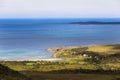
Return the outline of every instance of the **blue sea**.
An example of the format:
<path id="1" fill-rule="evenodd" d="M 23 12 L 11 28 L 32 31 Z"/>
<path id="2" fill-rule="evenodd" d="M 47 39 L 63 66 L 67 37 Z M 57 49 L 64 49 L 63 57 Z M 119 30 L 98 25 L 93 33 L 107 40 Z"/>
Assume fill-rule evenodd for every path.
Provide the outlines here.
<path id="1" fill-rule="evenodd" d="M 72 46 L 90 45 L 103 44 L 116 44 L 120 43 L 120 24 L 70 24 L 71 22 L 88 21 L 101 21 L 108 22 L 106 21 L 113 22 L 120 21 L 120 19 L 0 19 L 0 60 L 8 60 L 27 59 L 35 59 L 52 58 L 52 55 L 54 55 L 46 50 L 49 48 L 59 47 Z"/>

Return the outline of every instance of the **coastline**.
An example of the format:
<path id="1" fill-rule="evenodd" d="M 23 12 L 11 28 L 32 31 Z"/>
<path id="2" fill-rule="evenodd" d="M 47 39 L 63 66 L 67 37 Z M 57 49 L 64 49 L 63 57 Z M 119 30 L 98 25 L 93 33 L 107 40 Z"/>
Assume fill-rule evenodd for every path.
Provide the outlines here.
<path id="1" fill-rule="evenodd" d="M 38 59 L 40 58 L 36 59 L 38 58 L 34 59 L 17 59 L 13 60 L 15 59 L 11 60 L 13 59 L 9 60 L 0 60 L 1 61 L 65 61 L 63 58 L 57 57 L 57 52 L 61 51 L 59 50 L 67 49 L 78 48 L 91 47 L 105 46 L 109 45 L 107 46 L 112 45 L 120 45 L 120 44 L 93 44 L 95 45 L 90 45 L 76 46 L 71 46 L 61 47 L 49 48 L 46 50 L 52 54 L 52 57 L 50 58 L 42 58 Z"/>
<path id="2" fill-rule="evenodd" d="M 63 61 L 63 59 L 59 58 L 50 58 L 46 59 L 23 59 L 19 60 L 21 59 L 17 60 L 0 60 L 1 61 Z"/>
<path id="3" fill-rule="evenodd" d="M 63 75 L 63 77 L 62 78 L 66 77 L 69 74 L 71 74 L 71 76 L 69 79 L 77 80 L 72 77 L 77 74 L 86 74 L 84 78 L 85 79 L 87 75 L 89 78 L 93 78 L 92 77 L 88 75 L 92 75 L 91 74 L 95 75 L 97 74 L 100 78 L 101 79 L 101 73 L 103 76 L 106 75 L 109 77 L 103 77 L 102 79 L 109 80 L 109 79 L 113 80 L 117 80 L 120 79 L 120 44 L 103 44 L 105 45 L 100 45 L 82 46 L 76 46 L 72 47 L 68 46 L 69 47 L 55 48 L 51 48 L 47 49 L 54 55 L 54 58 L 46 59 L 36 59 L 20 60 L 16 60 L 0 61 L 0 65 L 1 64 L 5 66 L 8 66 L 9 68 L 19 72 L 27 76 L 29 76 L 32 78 L 36 78 L 39 74 L 40 80 L 42 75 L 44 77 L 42 78 L 48 79 L 46 78 L 50 79 L 50 78 L 50 77 L 46 75 L 49 75 L 51 76 L 51 78 L 54 78 L 55 78 L 57 74 L 59 76 Z M 80 76 L 78 76 L 78 80 L 79 80 Z M 64 79 L 60 79 L 63 80 L 65 80 Z M 66 76 L 64 75 L 67 74 Z M 55 80 L 57 79 L 52 79 Z M 97 80 L 96 78 L 95 80 Z M 66 61 L 63 61 L 64 60 Z M 94 76 L 93 77 L 94 79 Z"/>

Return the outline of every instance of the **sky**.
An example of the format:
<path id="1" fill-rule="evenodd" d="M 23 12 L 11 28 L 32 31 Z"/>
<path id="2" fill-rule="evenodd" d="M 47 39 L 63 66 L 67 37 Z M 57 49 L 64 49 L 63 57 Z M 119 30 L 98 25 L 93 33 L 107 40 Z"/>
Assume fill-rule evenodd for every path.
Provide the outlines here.
<path id="1" fill-rule="evenodd" d="M 120 0 L 0 0 L 0 18 L 120 18 Z"/>

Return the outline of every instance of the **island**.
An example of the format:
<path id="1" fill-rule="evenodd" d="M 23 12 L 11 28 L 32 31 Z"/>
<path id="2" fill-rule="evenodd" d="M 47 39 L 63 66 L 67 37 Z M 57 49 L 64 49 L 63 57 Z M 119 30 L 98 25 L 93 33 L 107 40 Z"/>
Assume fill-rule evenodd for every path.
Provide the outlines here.
<path id="1" fill-rule="evenodd" d="M 120 22 L 108 22 L 96 21 L 86 21 L 84 22 L 72 22 L 69 24 L 86 24 L 84 25 L 89 24 L 100 24 L 98 25 L 103 24 L 101 25 L 106 24 L 114 24 L 115 25 L 120 24 Z"/>

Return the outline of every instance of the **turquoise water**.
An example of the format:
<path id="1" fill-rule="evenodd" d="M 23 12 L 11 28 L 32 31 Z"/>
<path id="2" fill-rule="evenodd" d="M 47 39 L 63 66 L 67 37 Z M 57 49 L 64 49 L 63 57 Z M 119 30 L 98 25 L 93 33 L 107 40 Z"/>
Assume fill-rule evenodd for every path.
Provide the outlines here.
<path id="1" fill-rule="evenodd" d="M 82 24 L 70 24 L 68 23 L 74 21 L 79 21 L 79 19 L 75 20 L 77 19 L 71 20 L 73 19 L 63 20 L 12 20 L 8 19 L 10 20 L 0 20 L 0 60 L 8 60 L 13 59 L 11 60 L 22 59 L 35 59 L 48 58 L 52 58 L 52 54 L 48 52 L 47 51 L 48 48 L 56 47 L 75 46 L 86 45 L 105 44 L 109 44 L 116 43 L 114 44 L 120 43 L 120 24 L 98 24 L 80 25 Z"/>

